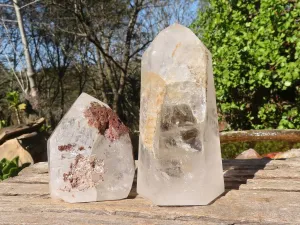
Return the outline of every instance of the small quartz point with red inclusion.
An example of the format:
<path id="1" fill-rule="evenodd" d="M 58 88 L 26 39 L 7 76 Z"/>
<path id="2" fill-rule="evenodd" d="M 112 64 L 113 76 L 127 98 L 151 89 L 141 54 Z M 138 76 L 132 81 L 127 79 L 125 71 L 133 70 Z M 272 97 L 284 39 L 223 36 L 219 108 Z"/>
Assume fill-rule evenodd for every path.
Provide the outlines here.
<path id="1" fill-rule="evenodd" d="M 82 93 L 68 111 L 55 129 L 48 141 L 48 154 L 50 181 L 50 192 L 52 197 L 72 203 L 123 199 L 127 197 L 131 189 L 135 171 L 131 140 L 130 140 L 128 128 L 124 125 L 115 112 L 106 104 L 87 94 Z"/>

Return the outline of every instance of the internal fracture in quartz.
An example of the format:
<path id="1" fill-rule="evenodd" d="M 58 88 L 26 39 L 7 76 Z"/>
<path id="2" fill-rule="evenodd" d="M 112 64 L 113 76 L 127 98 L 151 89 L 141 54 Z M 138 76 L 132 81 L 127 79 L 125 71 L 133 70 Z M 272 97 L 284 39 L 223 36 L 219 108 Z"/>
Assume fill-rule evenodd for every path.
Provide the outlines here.
<path id="1" fill-rule="evenodd" d="M 140 136 L 137 191 L 140 195 L 152 200 L 156 205 L 206 205 L 224 192 L 224 184 L 217 117 L 215 92 L 212 69 L 211 54 L 194 33 L 184 26 L 175 24 L 162 31 L 155 39 L 143 55 L 142 62 L 142 75 L 140 121 Z"/>
<path id="2" fill-rule="evenodd" d="M 84 93 L 78 98 L 60 122 L 48 141 L 48 154 L 50 178 L 50 192 L 52 197 L 62 199 L 68 202 L 84 202 L 121 199 L 127 197 L 131 189 L 135 170 L 131 142 L 127 127 L 121 122 L 116 113 L 111 110 L 107 105 L 96 99 Z"/>

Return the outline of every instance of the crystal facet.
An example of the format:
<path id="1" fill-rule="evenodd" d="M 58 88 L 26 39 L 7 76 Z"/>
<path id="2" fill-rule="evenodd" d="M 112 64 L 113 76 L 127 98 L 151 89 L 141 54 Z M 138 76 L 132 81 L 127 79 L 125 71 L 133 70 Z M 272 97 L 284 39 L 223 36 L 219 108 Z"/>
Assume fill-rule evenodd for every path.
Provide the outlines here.
<path id="1" fill-rule="evenodd" d="M 121 199 L 127 197 L 131 189 L 135 170 L 132 152 L 132 146 L 127 127 L 122 123 L 116 114 L 107 105 L 96 99 L 84 93 L 78 97 L 78 98 L 56 128 L 48 141 L 48 153 L 50 180 L 50 193 L 53 198 L 59 198 L 69 202 L 84 202 Z"/>
<path id="2" fill-rule="evenodd" d="M 156 205 L 206 205 L 224 192 L 224 185 L 218 127 L 215 92 L 212 68 L 211 54 L 194 33 L 184 26 L 175 24 L 162 31 L 155 39 L 143 55 L 142 62 L 142 76 L 140 122 L 140 138 L 138 172 L 137 191 L 140 195 L 152 200 Z"/>

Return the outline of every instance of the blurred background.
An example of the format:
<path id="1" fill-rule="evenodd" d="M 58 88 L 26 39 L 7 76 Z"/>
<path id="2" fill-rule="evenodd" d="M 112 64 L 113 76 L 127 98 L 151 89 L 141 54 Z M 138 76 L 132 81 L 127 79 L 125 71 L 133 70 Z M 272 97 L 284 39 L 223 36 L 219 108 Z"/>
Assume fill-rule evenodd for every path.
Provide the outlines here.
<path id="1" fill-rule="evenodd" d="M 26 143 L 28 139 L 24 138 L 25 148 L 34 145 L 40 150 L 53 130 L 80 93 L 85 92 L 110 105 L 130 129 L 135 151 L 137 147 L 138 137 L 140 90 L 140 64 L 142 54 L 157 34 L 163 29 L 176 22 L 191 28 L 212 53 L 218 110 L 220 131 L 260 129 L 300 129 L 300 1 L 291 0 L 130 0 L 0 0 L 0 129 L 0 145 L 8 139 L 4 131 L 13 133 L 20 124 L 37 127 L 29 132 L 37 132 L 38 136 L 31 136 L 32 140 Z M 261 147 L 262 151 L 276 151 L 300 146 L 298 143 L 274 144 L 267 142 Z M 253 145 L 243 143 L 238 145 L 225 147 L 223 157 L 230 158 Z M 262 150 L 269 146 L 272 150 Z"/>

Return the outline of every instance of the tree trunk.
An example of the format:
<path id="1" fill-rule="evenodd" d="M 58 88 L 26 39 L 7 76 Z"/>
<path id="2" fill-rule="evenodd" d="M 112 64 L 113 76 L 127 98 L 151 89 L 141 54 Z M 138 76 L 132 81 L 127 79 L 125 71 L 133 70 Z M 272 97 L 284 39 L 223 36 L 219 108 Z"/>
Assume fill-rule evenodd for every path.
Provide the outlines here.
<path id="1" fill-rule="evenodd" d="M 65 92 L 64 88 L 64 84 L 62 78 L 60 78 L 59 81 L 61 93 L 60 100 L 60 105 L 61 113 L 60 118 L 61 120 L 64 114 L 64 103 L 65 105 L 64 98 Z"/>
<path id="2" fill-rule="evenodd" d="M 21 123 L 21 121 L 19 111 L 16 105 L 15 110 L 15 111 L 17 123 L 19 126 Z"/>
<path id="3" fill-rule="evenodd" d="M 125 85 L 125 80 L 127 76 L 129 60 L 130 60 L 130 53 L 132 37 L 137 19 L 139 13 L 141 9 L 141 2 L 140 4 L 138 0 L 135 3 L 135 8 L 132 13 L 131 16 L 127 29 L 125 42 L 123 51 L 122 60 L 122 66 L 123 70 L 121 72 L 119 83 L 118 93 L 117 94 L 114 99 L 114 103 L 113 105 L 117 113 L 119 109 L 120 99 L 120 98 L 123 94 L 124 89 Z"/>
<path id="4" fill-rule="evenodd" d="M 102 96 L 102 100 L 106 103 L 108 103 L 108 101 L 105 91 L 104 84 L 104 80 L 105 72 L 104 74 L 103 69 L 101 65 L 101 54 L 99 50 L 100 49 L 95 50 L 97 51 L 97 60 L 98 70 L 100 85 L 100 91 Z"/>
<path id="5" fill-rule="evenodd" d="M 22 15 L 20 10 L 20 6 L 18 4 L 18 0 L 13 0 L 13 4 L 15 11 L 18 25 L 22 42 L 26 62 L 28 82 L 29 82 L 29 87 L 27 87 L 27 94 L 31 101 L 30 102 L 34 108 L 36 108 L 38 103 L 37 99 L 38 97 L 38 92 L 35 80 L 35 72 L 33 66 L 31 57 L 25 32 Z"/>

